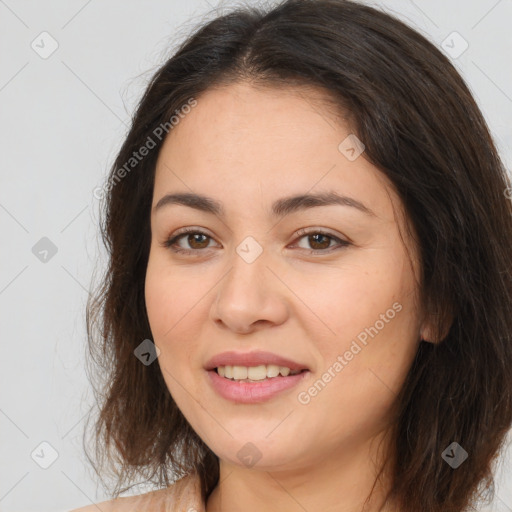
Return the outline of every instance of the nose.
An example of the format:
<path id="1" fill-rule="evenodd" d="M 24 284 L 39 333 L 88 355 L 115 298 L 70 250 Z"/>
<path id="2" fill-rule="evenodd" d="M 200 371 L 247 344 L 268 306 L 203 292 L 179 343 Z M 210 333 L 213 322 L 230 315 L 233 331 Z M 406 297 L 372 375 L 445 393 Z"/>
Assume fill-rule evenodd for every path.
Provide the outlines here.
<path id="1" fill-rule="evenodd" d="M 277 276 L 279 273 L 269 265 L 264 251 L 255 261 L 248 263 L 234 250 L 231 267 L 219 283 L 216 294 L 211 310 L 211 319 L 220 327 L 241 334 L 247 334 L 260 329 L 279 325 L 285 322 L 289 313 L 287 298 L 287 288 Z"/>

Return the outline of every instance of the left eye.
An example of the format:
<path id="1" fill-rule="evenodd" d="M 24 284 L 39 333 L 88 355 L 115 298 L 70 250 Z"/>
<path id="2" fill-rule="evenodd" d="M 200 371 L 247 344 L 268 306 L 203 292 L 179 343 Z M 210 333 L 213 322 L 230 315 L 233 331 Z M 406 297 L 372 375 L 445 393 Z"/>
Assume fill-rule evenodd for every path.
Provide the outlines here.
<path id="1" fill-rule="evenodd" d="M 320 251 L 331 248 L 331 242 L 336 240 L 341 244 L 339 245 L 344 245 L 346 243 L 344 241 L 338 238 L 323 232 L 311 232 L 301 236 L 299 240 L 306 239 L 308 244 L 311 246 L 313 251 Z"/>
<path id="2" fill-rule="evenodd" d="M 207 234 L 198 230 L 188 230 L 168 239 L 162 245 L 177 253 L 186 253 L 190 254 L 195 253 L 195 255 L 205 249 L 209 249 L 209 240 L 214 240 Z M 313 249 L 302 248 L 309 251 L 309 253 L 324 253 L 328 252 L 332 249 L 331 242 L 338 241 L 338 250 L 351 244 L 347 241 L 343 240 L 329 233 L 317 230 L 307 232 L 302 230 L 295 234 L 299 236 L 299 240 L 307 238 L 307 242 Z M 179 243 L 184 238 L 192 249 L 183 248 Z"/>

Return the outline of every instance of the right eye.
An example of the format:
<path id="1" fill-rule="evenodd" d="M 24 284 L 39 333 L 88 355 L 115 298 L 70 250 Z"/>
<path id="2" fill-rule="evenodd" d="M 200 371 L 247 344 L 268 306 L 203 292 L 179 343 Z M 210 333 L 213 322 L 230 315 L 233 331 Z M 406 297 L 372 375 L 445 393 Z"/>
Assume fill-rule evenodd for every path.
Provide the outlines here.
<path id="1" fill-rule="evenodd" d="M 199 255 L 197 253 L 206 249 L 208 249 L 208 243 L 204 245 L 207 239 L 214 240 L 208 234 L 195 228 L 185 228 L 175 235 L 166 240 L 162 245 L 170 249 L 174 252 L 179 253 Z M 193 248 L 189 249 L 178 245 L 182 238 Z"/>

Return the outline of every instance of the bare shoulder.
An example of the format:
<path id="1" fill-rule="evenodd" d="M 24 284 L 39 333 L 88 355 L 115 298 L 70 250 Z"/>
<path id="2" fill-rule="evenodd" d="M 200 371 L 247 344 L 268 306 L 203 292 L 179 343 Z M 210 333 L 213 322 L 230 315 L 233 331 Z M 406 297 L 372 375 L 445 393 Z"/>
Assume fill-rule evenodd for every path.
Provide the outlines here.
<path id="1" fill-rule="evenodd" d="M 135 496 L 127 497 L 118 497 L 118 498 L 91 505 L 69 511 L 70 512 L 141 512 L 147 509 L 162 505 L 166 503 L 170 494 L 169 489 L 162 489 L 160 490 L 151 492 Z"/>
<path id="2" fill-rule="evenodd" d="M 74 509 L 68 512 L 127 512 L 133 509 L 131 505 L 135 506 L 136 503 L 140 503 L 139 497 L 123 497 L 110 500 L 95 504 L 88 505 L 80 508 Z"/>
<path id="3" fill-rule="evenodd" d="M 150 505 L 154 506 L 161 503 L 166 494 L 165 490 L 161 490 L 130 497 L 121 497 L 95 504 L 90 505 L 69 511 L 70 512 L 139 512 L 141 509 L 141 505 Z"/>
<path id="4" fill-rule="evenodd" d="M 199 512 L 204 512 L 204 506 L 200 495 L 199 478 L 195 473 L 182 478 L 166 488 L 153 491 L 135 496 L 121 497 L 95 504 L 89 505 L 69 511 L 70 512 L 153 512 L 157 510 L 164 512 L 175 510 L 186 510 L 193 509 Z"/>
<path id="5" fill-rule="evenodd" d="M 105 501 L 101 503 L 90 505 L 68 511 L 71 512 L 113 512 L 113 503 L 117 500 L 108 500 L 110 501 Z"/>

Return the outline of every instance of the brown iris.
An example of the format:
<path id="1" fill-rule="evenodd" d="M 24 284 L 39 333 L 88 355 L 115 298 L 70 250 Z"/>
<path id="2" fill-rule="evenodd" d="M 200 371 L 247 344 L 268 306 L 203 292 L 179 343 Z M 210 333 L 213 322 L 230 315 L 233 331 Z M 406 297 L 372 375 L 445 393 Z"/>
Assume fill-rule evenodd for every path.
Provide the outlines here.
<path id="1" fill-rule="evenodd" d="M 309 235 L 308 238 L 310 242 L 311 247 L 316 250 L 317 249 L 324 249 L 329 247 L 330 243 L 330 237 L 326 235 L 322 234 L 312 234 L 314 235 Z M 318 239 L 318 237 L 322 237 L 326 240 L 327 244 L 327 245 L 323 244 L 319 244 L 322 246 L 320 247 L 315 247 L 315 243 L 316 244 L 318 245 L 316 240 L 314 239 Z M 315 240 L 312 244 L 311 239 Z"/>
<path id="2" fill-rule="evenodd" d="M 189 234 L 187 237 L 189 243 L 191 248 L 198 249 L 203 249 L 207 247 L 209 242 L 208 238 L 210 238 L 208 236 L 200 233 L 196 233 L 194 234 Z M 194 237 L 203 237 L 204 239 L 203 243 L 206 243 L 206 245 L 200 247 L 193 244 L 198 240 Z M 194 243 L 189 242 L 194 239 Z M 201 244 L 201 242 L 198 243 Z"/>

